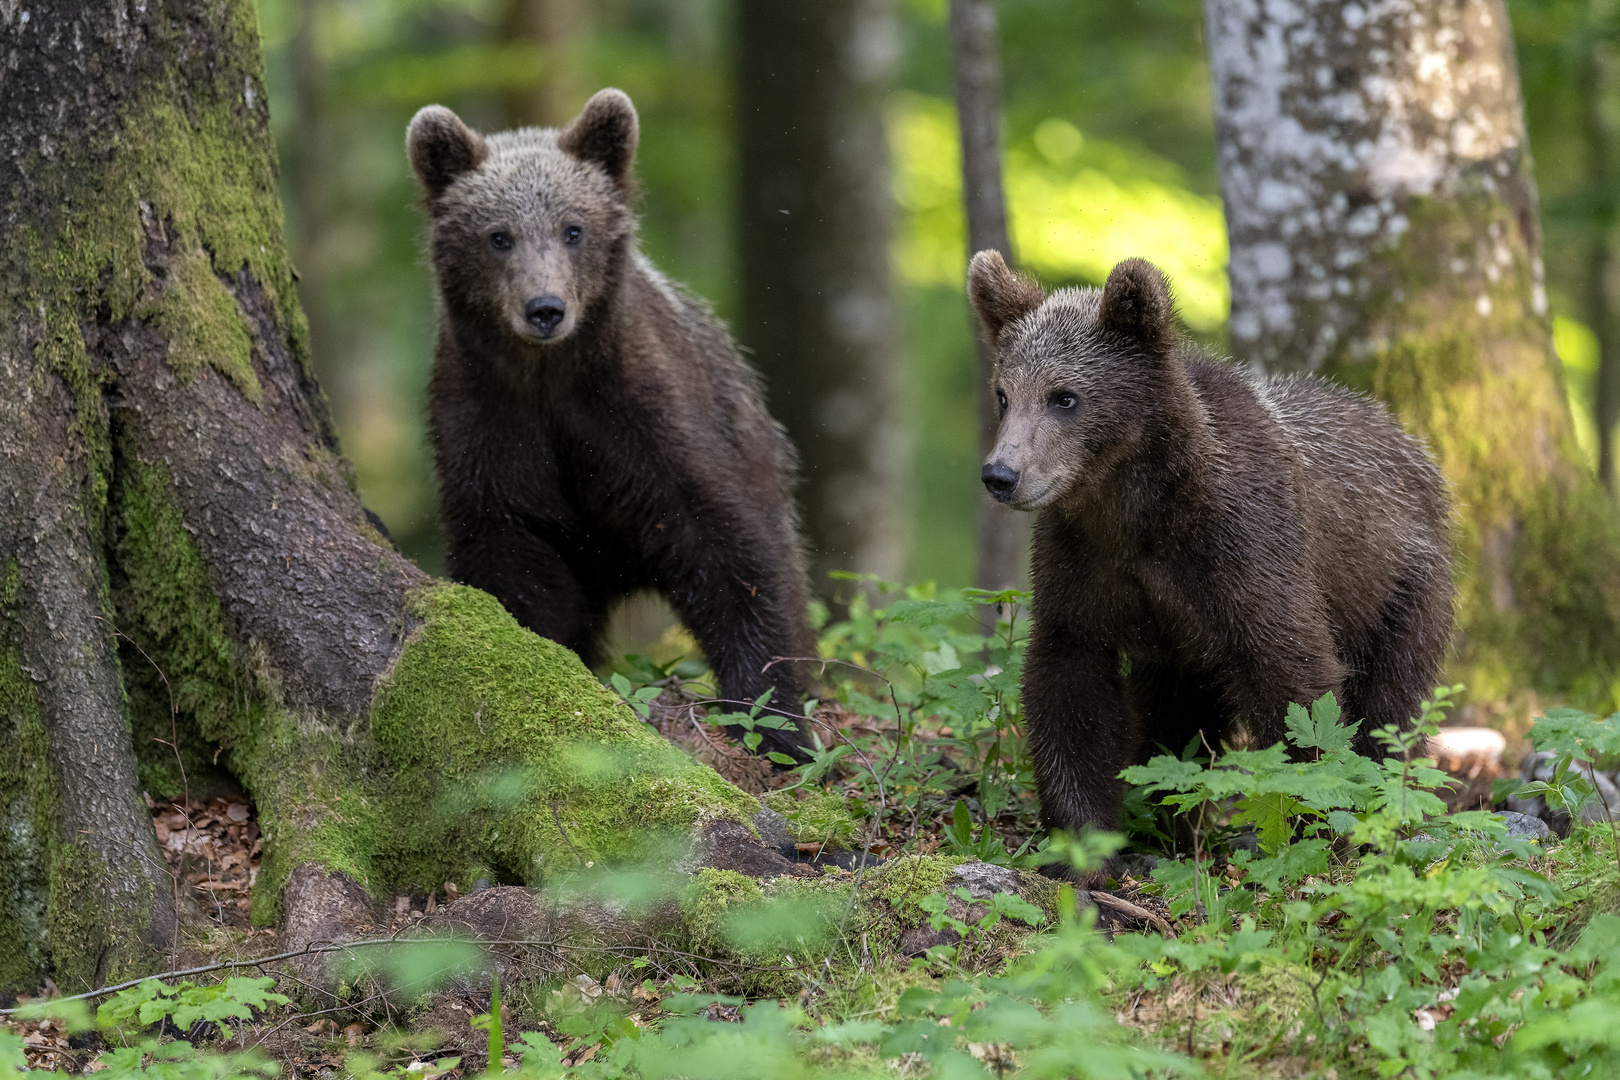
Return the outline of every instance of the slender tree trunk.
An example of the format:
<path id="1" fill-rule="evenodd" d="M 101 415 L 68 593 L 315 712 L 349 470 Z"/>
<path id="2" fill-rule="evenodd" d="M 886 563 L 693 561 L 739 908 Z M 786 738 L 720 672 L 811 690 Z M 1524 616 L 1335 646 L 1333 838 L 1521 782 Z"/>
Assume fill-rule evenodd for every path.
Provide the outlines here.
<path id="1" fill-rule="evenodd" d="M 889 271 L 890 196 L 881 106 L 898 47 L 891 0 L 741 0 L 738 9 L 736 106 L 739 120 L 742 307 L 741 336 L 766 379 L 769 405 L 798 446 L 802 479 L 799 499 L 811 552 L 812 580 L 820 593 L 831 592 L 827 571 L 852 570 L 898 577 L 904 553 L 900 438 L 892 403 L 897 337 Z"/>
<path id="2" fill-rule="evenodd" d="M 950 0 L 950 24 L 962 158 L 963 192 L 967 223 L 969 258 L 980 250 L 995 249 L 1013 266 L 1002 180 L 1001 121 L 1001 75 L 994 0 Z M 981 491 L 977 529 L 978 550 L 974 585 L 984 589 L 999 590 L 1017 587 L 1023 582 L 1032 517 L 1009 508 Z M 981 386 L 978 395 L 981 453 L 987 457 L 994 445 L 1000 415 L 989 385 L 994 369 L 994 348 L 981 338 L 977 343 Z"/>
<path id="3" fill-rule="evenodd" d="M 745 825 L 759 805 L 661 740 L 561 647 L 524 631 L 485 593 L 428 580 L 369 527 L 309 367 L 306 332 L 286 254 L 253 5 L 246 0 L 150 0 L 138 9 L 116 1 L 46 0 L 0 14 L 0 186 L 10 201 L 0 225 L 0 816 L 0 990 L 34 990 L 46 974 L 75 991 L 128 970 L 174 938 L 172 888 L 140 797 L 130 728 L 225 764 L 255 798 L 266 847 L 252 912 L 263 923 L 282 915 L 291 943 L 353 934 L 382 890 L 427 891 L 448 881 L 539 881 L 564 868 L 635 855 L 655 839 L 741 829 L 725 857 L 773 860 Z M 715 862 L 718 840 L 690 860 Z"/>
<path id="4" fill-rule="evenodd" d="M 1620 422 L 1620 351 L 1612 299 L 1617 284 L 1614 239 L 1616 197 L 1612 124 L 1609 115 L 1609 96 L 1613 93 L 1609 39 L 1605 32 L 1613 5 L 1606 0 L 1588 0 L 1587 34 L 1578 83 L 1583 108 L 1582 125 L 1587 154 L 1587 186 L 1593 201 L 1586 275 L 1586 317 L 1596 336 L 1600 352 L 1593 412 L 1599 452 L 1598 476 L 1611 493 L 1616 490 L 1615 429 Z"/>
<path id="5" fill-rule="evenodd" d="M 507 89 L 500 95 L 503 127 L 538 126 L 561 126 L 573 117 L 594 88 L 584 86 L 583 52 L 588 26 L 587 8 L 583 0 L 508 0 L 500 25 L 501 40 L 533 45 L 543 60 L 539 77 L 530 85 Z"/>
<path id="6" fill-rule="evenodd" d="M 288 140 L 286 166 L 292 226 L 291 248 L 299 275 L 299 289 L 308 330 L 308 341 L 312 362 L 333 402 L 336 415 L 346 417 L 357 396 L 351 389 L 354 378 L 338 341 L 329 298 L 332 260 L 327 245 L 334 242 L 333 179 L 329 117 L 332 71 L 320 47 L 327 0 L 297 0 L 295 27 L 291 45 L 294 79 L 295 136 Z"/>
<path id="7" fill-rule="evenodd" d="M 1482 701 L 1530 688 L 1600 708 L 1610 703 L 1620 670 L 1620 531 L 1613 508 L 1579 458 L 1551 344 L 1541 263 L 1539 219 L 1509 21 L 1501 0 L 1401 0 L 1372 7 L 1319 0 L 1293 5 L 1261 5 L 1252 0 L 1207 0 L 1208 35 L 1215 89 L 1219 162 L 1231 240 L 1232 336 L 1240 355 L 1277 370 L 1318 370 L 1380 395 L 1429 442 L 1454 490 L 1458 519 L 1459 634 L 1453 670 Z"/>

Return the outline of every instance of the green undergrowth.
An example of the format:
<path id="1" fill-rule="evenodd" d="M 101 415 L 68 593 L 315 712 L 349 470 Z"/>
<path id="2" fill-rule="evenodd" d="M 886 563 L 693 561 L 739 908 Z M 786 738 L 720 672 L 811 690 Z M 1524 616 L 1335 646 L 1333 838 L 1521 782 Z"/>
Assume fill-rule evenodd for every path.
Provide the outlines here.
<path id="1" fill-rule="evenodd" d="M 984 1076 L 1130 1078 L 1169 1076 L 1563 1078 L 1610 1075 L 1620 1068 L 1620 834 L 1602 817 L 1561 840 L 1514 839 L 1499 814 L 1449 812 L 1436 790 L 1447 778 L 1413 750 L 1451 703 L 1451 691 L 1436 693 L 1413 732 L 1374 732 L 1386 753 L 1371 759 L 1353 752 L 1358 725 L 1329 698 L 1290 709 L 1285 745 L 1162 753 L 1125 774 L 1136 790 L 1135 836 L 1053 837 L 1009 847 L 1024 819 L 1026 764 L 1015 726 L 997 724 L 1019 708 L 991 668 L 1016 670 L 1022 641 L 1006 619 L 989 638 L 976 629 L 971 602 L 913 592 L 824 628 L 825 652 L 850 664 L 848 683 L 828 688 L 842 707 L 891 718 L 893 728 L 839 742 L 786 776 L 795 805 L 836 797 L 860 802 L 858 843 L 894 848 L 883 864 L 763 882 L 722 869 L 660 879 L 665 899 L 627 892 L 617 903 L 655 912 L 672 900 L 678 929 L 629 952 L 576 941 L 567 979 L 509 987 L 510 1016 L 494 1011 L 479 1021 L 524 1076 L 638 1077 Z M 554 647 L 516 634 L 491 600 L 469 590 L 438 587 L 417 599 L 422 624 L 378 700 L 373 741 L 412 782 L 442 789 L 480 775 L 488 754 L 517 755 L 566 729 L 637 746 L 650 728 L 600 685 L 548 664 Z M 1098 932 L 1096 911 L 1032 866 L 1088 868 L 1126 844 L 1174 934 Z M 1562 762 L 1551 781 L 1523 792 L 1580 817 L 1593 796 L 1583 763 L 1620 761 L 1620 724 L 1571 710 L 1550 710 L 1531 737 Z M 288 781 L 290 793 L 327 782 L 316 801 L 354 810 L 375 831 L 424 829 L 436 845 L 464 839 L 393 804 L 373 807 L 356 760 L 334 762 Z M 463 1063 L 433 1059 L 432 1036 L 388 1028 L 339 1071 L 358 1077 L 441 1074 Z M 507 794 L 530 820 L 552 817 L 537 779 L 526 774 Z M 476 798 L 451 815 L 470 831 L 506 826 Z M 401 748 L 391 724 L 424 740 L 412 755 Z M 263 1017 L 260 1030 L 303 1018 L 288 1011 Z M 410 694 L 411 712 L 391 715 L 390 694 Z M 202 1055 L 223 1073 L 241 1062 Z M 963 787 L 961 775 L 989 776 L 985 786 Z M 151 993 L 154 1010 L 180 995 Z"/>

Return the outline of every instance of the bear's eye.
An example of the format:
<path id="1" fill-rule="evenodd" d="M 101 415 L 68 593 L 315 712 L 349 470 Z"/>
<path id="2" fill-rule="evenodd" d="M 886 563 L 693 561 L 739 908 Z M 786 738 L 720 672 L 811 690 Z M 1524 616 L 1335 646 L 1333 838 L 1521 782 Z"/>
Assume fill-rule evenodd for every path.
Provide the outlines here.
<path id="1" fill-rule="evenodd" d="M 511 235 L 507 232 L 498 230 L 492 233 L 489 238 L 490 247 L 497 251 L 506 251 L 511 249 L 513 245 L 513 241 Z"/>
<path id="2" fill-rule="evenodd" d="M 1074 394 L 1066 391 L 1060 391 L 1053 395 L 1051 399 L 1051 403 L 1058 408 L 1066 410 L 1071 409 L 1077 404 L 1077 399 Z"/>
<path id="3" fill-rule="evenodd" d="M 1000 411 L 1004 414 L 1008 406 L 1008 400 L 1005 394 L 1001 389 L 996 390 L 996 397 Z"/>
<path id="4" fill-rule="evenodd" d="M 574 246 L 578 244 L 582 237 L 582 228 L 576 225 L 567 226 L 563 231 L 563 238 L 566 245 L 570 246 Z"/>

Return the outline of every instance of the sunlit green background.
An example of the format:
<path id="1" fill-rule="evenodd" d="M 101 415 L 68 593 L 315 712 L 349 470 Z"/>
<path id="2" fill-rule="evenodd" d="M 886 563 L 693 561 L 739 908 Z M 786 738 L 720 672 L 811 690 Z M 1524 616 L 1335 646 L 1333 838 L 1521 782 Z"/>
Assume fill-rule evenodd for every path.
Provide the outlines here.
<path id="1" fill-rule="evenodd" d="M 316 360 L 366 501 L 424 570 L 443 570 L 423 401 L 433 339 L 433 312 L 417 194 L 403 151 L 404 126 L 416 108 L 434 101 L 452 106 L 477 127 L 498 128 L 498 93 L 535 77 L 536 56 L 499 38 L 505 0 L 260 0 L 273 121 L 284 164 L 290 231 L 316 328 Z M 1016 256 L 1048 284 L 1099 283 L 1113 262 L 1128 255 L 1148 256 L 1170 272 L 1189 330 L 1220 347 L 1227 313 L 1226 245 L 1214 165 L 1214 139 L 1199 4 L 1192 0 L 1005 0 L 1000 5 L 1006 102 L 1006 179 Z M 887 109 L 896 215 L 892 254 L 905 331 L 900 383 L 909 444 L 912 524 L 908 576 L 958 586 L 970 580 L 977 487 L 972 329 L 960 286 L 965 257 L 944 0 L 908 0 L 899 6 L 905 58 Z M 629 91 L 641 113 L 642 238 L 652 260 L 734 318 L 739 290 L 735 255 L 731 5 L 727 0 L 605 0 L 587 5 L 589 29 L 578 52 L 584 90 L 611 84 Z M 1584 181 L 1575 75 L 1586 8 L 1570 0 L 1520 0 L 1513 5 L 1548 234 L 1547 262 L 1560 348 L 1583 443 L 1593 447 L 1590 401 L 1597 362 L 1593 335 L 1577 321 L 1582 246 L 1594 225 Z M 296 31 L 303 19 L 323 90 L 316 154 L 300 121 Z"/>

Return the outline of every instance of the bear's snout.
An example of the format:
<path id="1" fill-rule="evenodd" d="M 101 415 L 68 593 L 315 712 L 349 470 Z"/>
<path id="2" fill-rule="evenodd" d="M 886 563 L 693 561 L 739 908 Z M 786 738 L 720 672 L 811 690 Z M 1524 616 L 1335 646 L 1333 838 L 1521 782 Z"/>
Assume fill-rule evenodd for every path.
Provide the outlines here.
<path id="1" fill-rule="evenodd" d="M 1007 502 L 1016 488 L 1021 474 L 1000 462 L 992 462 L 984 466 L 981 475 L 982 481 L 991 495 L 1000 502 Z"/>
<path id="2" fill-rule="evenodd" d="M 553 295 L 547 295 L 531 298 L 525 305 L 525 318 L 543 337 L 550 337 L 565 317 L 566 311 L 565 303 L 560 297 Z"/>

